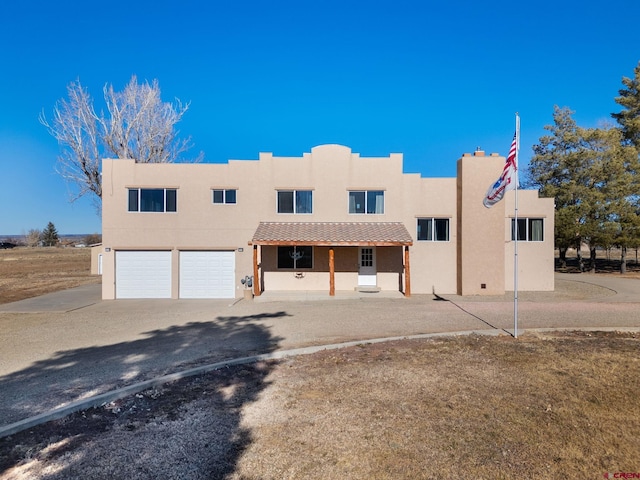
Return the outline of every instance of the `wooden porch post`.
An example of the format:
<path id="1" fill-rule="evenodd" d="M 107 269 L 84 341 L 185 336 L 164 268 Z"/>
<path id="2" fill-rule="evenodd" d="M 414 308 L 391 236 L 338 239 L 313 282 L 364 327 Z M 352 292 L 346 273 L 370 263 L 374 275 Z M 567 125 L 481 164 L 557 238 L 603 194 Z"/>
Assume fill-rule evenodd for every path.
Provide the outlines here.
<path id="1" fill-rule="evenodd" d="M 253 287 L 255 296 L 260 296 L 261 292 L 260 287 L 260 281 L 258 265 L 258 246 L 253 244 Z"/>
<path id="2" fill-rule="evenodd" d="M 405 297 L 411 297 L 410 274 L 410 261 L 409 246 L 405 246 L 405 253 L 404 257 L 405 263 L 404 269 L 405 281 Z"/>
<path id="3" fill-rule="evenodd" d="M 330 284 L 330 288 L 329 295 L 331 296 L 335 296 L 335 278 L 334 255 L 334 250 L 331 246 L 329 249 L 329 262 Z"/>

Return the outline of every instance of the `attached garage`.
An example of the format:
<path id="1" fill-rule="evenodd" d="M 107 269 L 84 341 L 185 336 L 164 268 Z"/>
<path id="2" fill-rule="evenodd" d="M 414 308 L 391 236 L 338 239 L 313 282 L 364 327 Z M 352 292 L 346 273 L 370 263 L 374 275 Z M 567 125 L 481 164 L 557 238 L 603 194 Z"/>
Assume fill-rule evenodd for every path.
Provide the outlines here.
<path id="1" fill-rule="evenodd" d="M 180 251 L 180 279 L 179 294 L 180 298 L 235 298 L 235 251 Z"/>
<path id="2" fill-rule="evenodd" d="M 115 271 L 116 299 L 137 298 L 171 298 L 171 251 L 116 251 L 115 256 L 116 266 Z"/>

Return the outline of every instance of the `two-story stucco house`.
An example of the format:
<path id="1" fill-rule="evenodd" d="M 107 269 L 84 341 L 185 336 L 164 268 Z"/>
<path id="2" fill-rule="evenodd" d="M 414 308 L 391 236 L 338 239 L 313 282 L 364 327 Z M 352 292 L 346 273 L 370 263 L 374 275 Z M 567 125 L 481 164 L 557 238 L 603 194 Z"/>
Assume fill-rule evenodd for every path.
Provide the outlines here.
<path id="1" fill-rule="evenodd" d="M 253 277 L 253 292 L 298 290 L 326 292 L 329 296 L 338 291 L 361 289 L 398 291 L 406 294 L 432 294 L 493 295 L 514 289 L 514 191 L 508 192 L 504 199 L 489 210 L 481 204 L 488 186 L 499 176 L 506 158 L 495 154 L 465 154 L 458 161 L 457 178 L 423 178 L 418 174 L 403 173 L 402 154 L 367 159 L 341 145 L 322 145 L 299 157 L 279 157 L 262 152 L 257 160 L 232 160 L 224 164 L 139 164 L 129 160 L 103 160 L 103 240 L 101 256 L 103 298 L 233 298 L 243 296 L 242 278 Z M 539 198 L 536 191 L 518 190 L 519 257 L 519 290 L 554 290 L 553 263 L 553 199 Z"/>

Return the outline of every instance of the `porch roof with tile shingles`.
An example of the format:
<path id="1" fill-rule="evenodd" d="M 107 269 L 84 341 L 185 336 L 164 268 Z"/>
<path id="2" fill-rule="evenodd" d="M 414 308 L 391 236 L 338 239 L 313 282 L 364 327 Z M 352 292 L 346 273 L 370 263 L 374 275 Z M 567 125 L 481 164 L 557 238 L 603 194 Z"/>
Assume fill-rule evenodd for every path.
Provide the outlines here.
<path id="1" fill-rule="evenodd" d="M 412 245 L 413 241 L 404 224 L 397 222 L 261 222 L 254 234 L 251 244 L 256 245 L 304 245 L 327 246 L 403 246 Z"/>

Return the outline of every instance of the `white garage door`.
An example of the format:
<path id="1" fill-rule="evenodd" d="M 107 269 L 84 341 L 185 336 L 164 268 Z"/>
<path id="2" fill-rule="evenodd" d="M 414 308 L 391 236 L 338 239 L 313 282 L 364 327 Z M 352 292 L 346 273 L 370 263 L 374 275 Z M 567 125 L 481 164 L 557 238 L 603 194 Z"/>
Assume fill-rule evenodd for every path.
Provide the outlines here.
<path id="1" fill-rule="evenodd" d="M 235 251 L 180 251 L 180 298 L 235 298 Z"/>
<path id="2" fill-rule="evenodd" d="M 120 299 L 129 298 L 171 298 L 171 251 L 116 251 L 116 298 Z"/>

